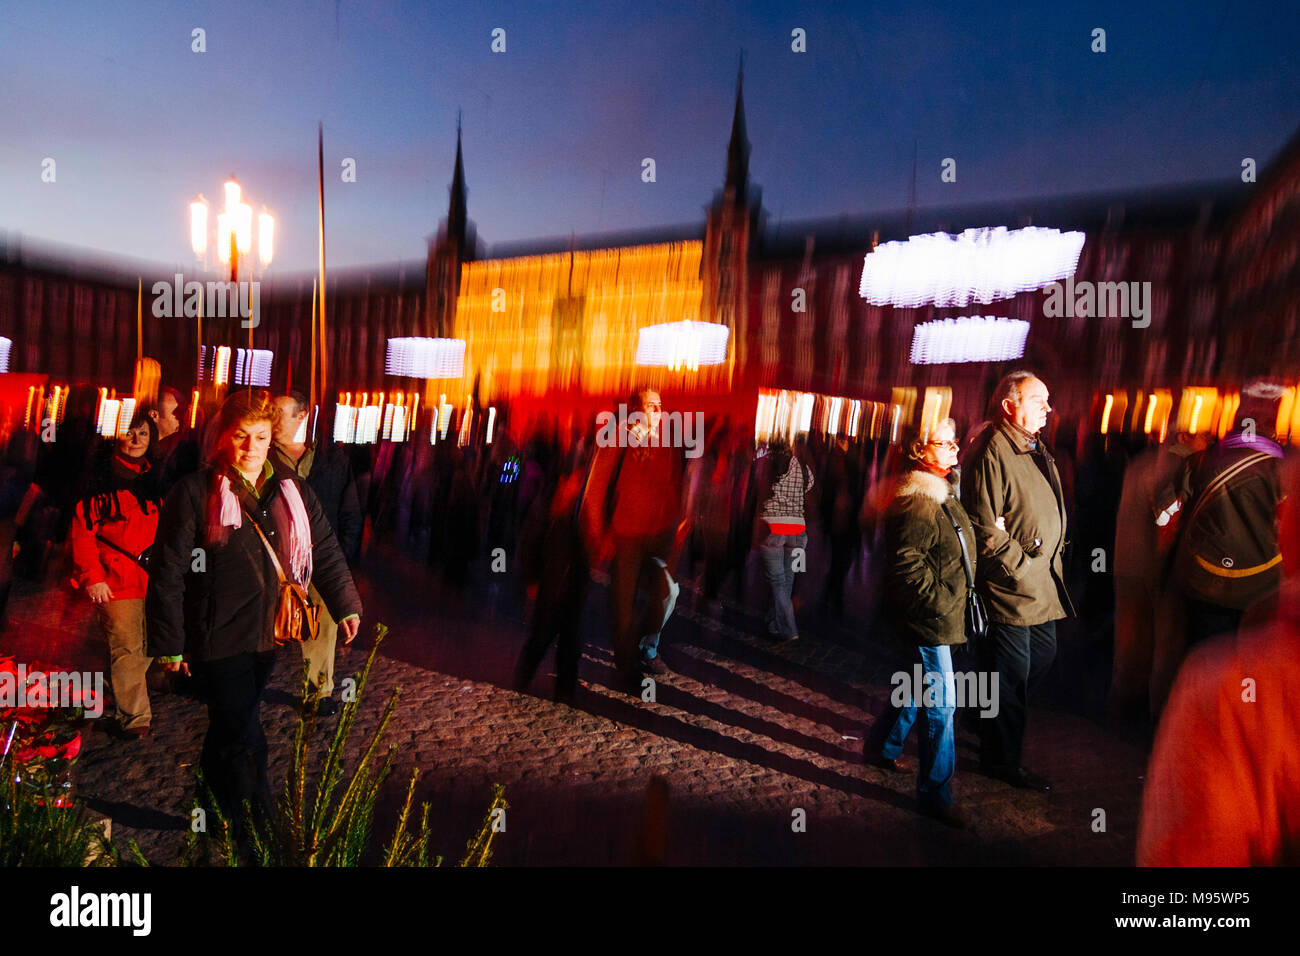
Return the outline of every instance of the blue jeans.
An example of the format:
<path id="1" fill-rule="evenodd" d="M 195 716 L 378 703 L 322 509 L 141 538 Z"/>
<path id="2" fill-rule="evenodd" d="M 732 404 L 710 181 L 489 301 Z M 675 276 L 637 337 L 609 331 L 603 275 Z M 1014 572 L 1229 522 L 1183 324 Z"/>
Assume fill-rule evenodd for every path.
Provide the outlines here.
<path id="1" fill-rule="evenodd" d="M 918 796 L 922 803 L 946 808 L 954 804 L 950 784 L 955 768 L 955 685 L 950 647 L 946 646 L 918 646 L 922 667 L 923 688 L 912 688 L 912 694 L 906 694 L 907 686 L 898 689 L 910 703 L 896 710 L 890 699 L 872 727 L 868 747 L 888 758 L 895 759 L 902 755 L 904 743 L 920 712 L 924 721 L 919 747 Z M 936 706 L 927 705 L 927 698 L 933 698 Z M 908 674 L 910 684 L 914 675 Z"/>
<path id="2" fill-rule="evenodd" d="M 806 549 L 807 533 L 794 534 L 769 534 L 759 547 L 763 569 L 772 591 L 773 604 L 769 619 L 769 629 L 778 636 L 788 638 L 797 636 L 798 630 L 791 598 L 794 586 L 793 549 Z"/>
<path id="3" fill-rule="evenodd" d="M 667 584 L 666 596 L 659 590 L 661 596 L 656 600 L 652 598 L 646 611 L 647 617 L 646 633 L 639 638 L 639 654 L 642 661 L 653 660 L 658 654 L 659 641 L 663 629 L 673 612 L 681 589 L 672 576 L 663 558 L 651 556 L 649 563 L 651 567 L 648 572 L 652 579 L 657 579 L 661 573 Z M 656 590 L 663 587 L 656 582 Z"/>

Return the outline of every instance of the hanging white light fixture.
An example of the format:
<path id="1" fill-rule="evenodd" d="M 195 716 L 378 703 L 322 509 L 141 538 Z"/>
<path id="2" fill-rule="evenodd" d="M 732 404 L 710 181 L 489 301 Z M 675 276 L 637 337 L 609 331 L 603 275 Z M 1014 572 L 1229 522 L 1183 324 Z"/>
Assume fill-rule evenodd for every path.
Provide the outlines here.
<path id="1" fill-rule="evenodd" d="M 400 337 L 387 339 L 386 374 L 428 379 L 459 378 L 463 377 L 466 346 L 465 340 L 457 339 L 414 337 Z"/>
<path id="2" fill-rule="evenodd" d="M 1029 328 L 1028 321 L 992 316 L 972 316 L 921 323 L 914 328 L 910 359 L 912 364 L 942 364 L 976 362 L 996 362 L 1017 359 L 1023 356 Z"/>
<path id="3" fill-rule="evenodd" d="M 911 236 L 906 242 L 884 242 L 865 257 L 859 294 L 873 305 L 912 308 L 930 304 L 940 307 L 964 307 L 973 301 L 986 304 L 1037 289 L 1075 274 L 1086 235 L 1080 231 L 1064 233 L 1052 228 L 1030 227 L 1014 230 L 987 227 L 968 229 L 958 235 L 939 233 Z"/>
<path id="4" fill-rule="evenodd" d="M 719 365 L 725 362 L 730 331 L 727 325 L 687 320 L 646 326 L 639 329 L 635 365 L 650 367 L 665 367 L 670 369 L 695 371 L 701 366 Z"/>

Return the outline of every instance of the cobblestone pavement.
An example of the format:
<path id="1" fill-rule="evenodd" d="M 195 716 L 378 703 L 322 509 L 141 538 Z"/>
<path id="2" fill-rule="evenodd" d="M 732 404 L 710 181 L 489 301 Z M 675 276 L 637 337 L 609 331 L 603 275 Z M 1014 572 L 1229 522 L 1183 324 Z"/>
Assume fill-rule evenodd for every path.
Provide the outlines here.
<path id="1" fill-rule="evenodd" d="M 366 604 L 366 642 L 376 620 L 392 628 L 371 676 L 352 743 L 353 756 L 370 735 L 391 689 L 401 687 L 401 704 L 387 736 L 400 749 L 377 831 L 385 840 L 391 831 L 394 804 L 413 766 L 422 770 L 416 800 L 430 802 L 434 850 L 453 862 L 482 821 L 494 781 L 506 785 L 506 829 L 494 843 L 495 865 L 625 865 L 641 861 L 648 782 L 657 774 L 668 782 L 666 863 L 688 865 L 920 865 L 953 864 L 1127 865 L 1133 861 L 1145 751 L 1050 703 L 1033 708 L 1025 762 L 1056 783 L 1049 795 L 1018 791 L 976 773 L 975 737 L 960 725 L 954 794 L 975 821 L 972 830 L 955 831 L 915 813 L 915 779 L 862 765 L 861 740 L 886 695 L 895 665 L 864 637 L 805 615 L 803 640 L 778 649 L 754 638 L 762 621 L 730 601 L 706 606 L 687 585 L 663 637 L 671 673 L 659 681 L 654 703 L 616 692 L 607 635 L 608 605 L 604 587 L 594 587 L 585 614 L 581 689 L 575 707 L 550 702 L 551 657 L 526 695 L 506 688 L 525 631 L 517 583 L 507 576 L 481 575 L 460 596 L 439 586 L 436 575 L 397 554 L 370 554 L 357 576 Z M 203 704 L 186 696 L 156 693 L 152 737 L 121 743 L 101 730 L 91 733 L 78 767 L 77 785 L 84 802 L 111 818 L 115 840 L 135 839 L 152 863 L 176 863 L 188 828 L 193 777 L 206 721 Z M 75 593 L 19 583 L 10 604 L 10 628 L 0 643 L 2 653 L 83 667 L 102 667 L 85 600 Z M 301 673 L 295 649 L 285 649 L 262 705 L 262 717 L 271 745 L 272 787 L 281 787 L 287 770 Z M 361 668 L 366 652 L 362 639 L 337 666 L 336 681 Z M 316 729 L 315 745 L 322 750 L 334 723 Z M 1093 832 L 1097 808 L 1105 811 L 1105 832 Z M 914 738 L 906 751 L 915 765 Z"/>

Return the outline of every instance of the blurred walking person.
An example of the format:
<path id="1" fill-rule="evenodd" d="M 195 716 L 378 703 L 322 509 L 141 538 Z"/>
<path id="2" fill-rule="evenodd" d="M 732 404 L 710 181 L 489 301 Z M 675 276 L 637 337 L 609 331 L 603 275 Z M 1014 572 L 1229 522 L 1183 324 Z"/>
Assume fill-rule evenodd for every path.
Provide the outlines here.
<path id="1" fill-rule="evenodd" d="M 920 714 L 922 721 L 917 787 L 920 810 L 957 829 L 967 826 L 967 817 L 956 807 L 950 784 L 955 770 L 955 683 L 951 648 L 966 643 L 967 568 L 973 575 L 974 530 L 951 482 L 958 458 L 955 421 L 944 418 L 929 435 L 916 438 L 908 449 L 914 468 L 897 483 L 894 499 L 884 513 L 884 597 L 887 615 L 899 638 L 918 652 L 927 688 L 911 687 L 906 705 L 896 708 L 891 698 L 875 721 L 865 747 L 866 761 L 897 773 L 907 770 L 899 761 L 907 737 Z"/>
<path id="2" fill-rule="evenodd" d="M 626 406 L 633 411 L 610 439 L 603 439 L 593 459 L 581 511 L 588 552 L 599 566 L 610 566 L 611 638 L 616 666 L 625 690 L 640 692 L 642 676 L 670 673 L 659 653 L 660 635 L 674 608 L 680 588 L 671 575 L 690 522 L 681 519 L 683 503 L 684 452 L 662 440 L 662 404 L 659 392 L 646 388 L 635 390 Z M 646 598 L 644 614 L 638 618 L 636 611 L 638 593 Z"/>
<path id="3" fill-rule="evenodd" d="M 1253 383 L 1243 391 L 1233 430 L 1204 454 L 1189 460 L 1181 493 L 1163 511 L 1179 524 L 1172 579 L 1185 600 L 1188 650 L 1215 635 L 1236 633 L 1248 611 L 1256 608 L 1261 615 L 1278 590 L 1282 574 L 1277 525 L 1281 491 L 1282 448 L 1273 438 L 1281 389 L 1267 383 Z"/>
<path id="4" fill-rule="evenodd" d="M 1172 441 L 1155 445 L 1132 458 L 1126 467 L 1116 520 L 1113 553 L 1115 601 L 1113 670 L 1108 709 L 1111 720 L 1124 724 L 1135 720 L 1140 725 L 1160 711 L 1184 652 L 1185 639 L 1180 596 L 1168 586 L 1166 571 L 1173 539 L 1157 522 L 1165 489 L 1173 486 L 1190 458 L 1207 447 L 1206 433 L 1195 435 L 1181 431 Z"/>
<path id="5" fill-rule="evenodd" d="M 577 690 L 582 618 L 589 585 L 589 569 L 581 528 L 580 515 L 584 477 L 582 472 L 575 471 L 561 479 L 556 487 L 542 491 L 535 498 L 520 535 L 519 555 L 523 578 L 534 607 L 529 636 L 516 663 L 512 687 L 522 693 L 533 679 L 542 659 L 552 643 L 556 644 L 556 679 L 553 696 L 556 701 L 572 704 Z"/>
<path id="6" fill-rule="evenodd" d="M 191 419 L 198 423 L 199 409 L 188 409 L 185 397 L 179 390 L 171 386 L 163 386 L 159 391 L 157 402 L 149 413 L 158 429 L 158 442 L 149 452 L 157 473 L 160 490 L 164 497 L 176 482 L 197 470 L 201 464 L 201 453 L 196 429 L 189 428 Z"/>
<path id="7" fill-rule="evenodd" d="M 768 637 L 781 642 L 798 641 L 799 635 L 792 598 L 796 573 L 806 570 L 807 526 L 805 516 L 805 500 L 815 483 L 812 469 L 788 442 L 778 439 L 769 443 L 767 453 L 755 462 L 755 476 L 752 487 L 758 498 L 755 540 L 763 570 L 771 592 L 771 604 L 767 619 Z"/>
<path id="8" fill-rule="evenodd" d="M 1279 544 L 1285 577 L 1261 625 L 1245 627 L 1235 639 L 1221 635 L 1195 646 L 1180 670 L 1160 722 L 1146 777 L 1138 832 L 1137 863 L 1141 866 L 1294 866 L 1300 863 L 1300 748 L 1295 744 L 1294 721 L 1300 710 L 1300 511 L 1293 496 L 1281 505 Z M 1294 494 L 1300 491 L 1294 475 L 1286 482 Z"/>
<path id="9" fill-rule="evenodd" d="M 271 459 L 276 468 L 305 482 L 315 493 L 345 559 L 351 564 L 359 552 L 363 518 L 349 460 L 343 452 L 335 447 L 308 441 L 307 427 L 310 410 L 308 400 L 301 392 L 294 391 L 274 399 L 281 416 L 274 435 Z M 317 639 L 302 643 L 303 658 L 307 663 L 312 691 L 317 694 L 318 715 L 333 716 L 338 712 L 338 703 L 332 698 L 338 624 L 330 614 L 319 592 L 311 585 L 308 596 L 322 608 Z"/>
<path id="10" fill-rule="evenodd" d="M 82 592 L 94 606 L 96 619 L 109 649 L 111 687 L 116 707 L 116 732 L 128 738 L 142 738 L 150 734 L 152 714 L 146 678 L 152 659 L 146 651 L 145 600 L 149 579 L 150 554 L 158 526 L 160 502 L 156 477 L 147 456 L 158 432 L 145 410 L 138 410 L 123 437 L 97 454 L 83 497 L 77 502 L 69 534 L 75 578 Z"/>

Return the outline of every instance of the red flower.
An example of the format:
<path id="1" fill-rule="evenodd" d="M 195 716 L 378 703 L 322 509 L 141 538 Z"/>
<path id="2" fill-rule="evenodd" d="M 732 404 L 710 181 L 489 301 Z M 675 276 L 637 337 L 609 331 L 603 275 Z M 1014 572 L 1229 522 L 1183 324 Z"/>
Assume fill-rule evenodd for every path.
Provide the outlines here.
<path id="1" fill-rule="evenodd" d="M 61 759 L 70 761 L 75 759 L 79 755 L 82 745 L 81 733 L 77 733 L 74 737 L 63 746 L 59 755 Z"/>

